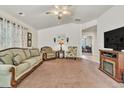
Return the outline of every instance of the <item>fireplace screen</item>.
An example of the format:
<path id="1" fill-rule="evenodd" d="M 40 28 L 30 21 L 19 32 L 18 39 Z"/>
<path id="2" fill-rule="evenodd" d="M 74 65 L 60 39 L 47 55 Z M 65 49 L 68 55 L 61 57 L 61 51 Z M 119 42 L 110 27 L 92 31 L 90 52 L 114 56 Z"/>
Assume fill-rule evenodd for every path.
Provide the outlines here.
<path id="1" fill-rule="evenodd" d="M 114 66 L 113 68 L 114 64 L 110 62 L 103 61 L 103 70 L 105 71 L 109 74 L 113 76 L 114 76 Z"/>

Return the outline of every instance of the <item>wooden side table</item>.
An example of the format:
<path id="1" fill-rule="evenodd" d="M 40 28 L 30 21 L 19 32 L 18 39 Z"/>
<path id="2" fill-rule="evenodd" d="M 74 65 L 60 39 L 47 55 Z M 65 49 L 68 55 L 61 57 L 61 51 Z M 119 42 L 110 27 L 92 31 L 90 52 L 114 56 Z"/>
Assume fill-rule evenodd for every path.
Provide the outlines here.
<path id="1" fill-rule="evenodd" d="M 63 51 L 57 51 L 57 57 L 60 58 L 64 58 L 65 56 L 65 51 L 61 50 Z"/>

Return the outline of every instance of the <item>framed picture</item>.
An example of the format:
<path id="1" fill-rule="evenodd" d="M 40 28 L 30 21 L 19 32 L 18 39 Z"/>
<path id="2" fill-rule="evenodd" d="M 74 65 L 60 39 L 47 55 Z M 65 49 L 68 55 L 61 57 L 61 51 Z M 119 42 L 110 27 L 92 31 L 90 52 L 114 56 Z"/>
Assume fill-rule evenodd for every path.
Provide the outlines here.
<path id="1" fill-rule="evenodd" d="M 28 32 L 27 35 L 27 47 L 31 47 L 32 45 L 32 33 Z"/>

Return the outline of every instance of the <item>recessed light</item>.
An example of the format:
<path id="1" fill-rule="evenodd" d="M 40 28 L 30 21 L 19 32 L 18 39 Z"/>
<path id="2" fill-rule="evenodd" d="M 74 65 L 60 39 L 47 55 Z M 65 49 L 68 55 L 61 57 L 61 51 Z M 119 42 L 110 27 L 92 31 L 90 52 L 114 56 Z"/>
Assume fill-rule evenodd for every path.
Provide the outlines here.
<path id="1" fill-rule="evenodd" d="M 22 12 L 18 12 L 18 15 L 20 16 L 24 16 L 26 15 Z"/>

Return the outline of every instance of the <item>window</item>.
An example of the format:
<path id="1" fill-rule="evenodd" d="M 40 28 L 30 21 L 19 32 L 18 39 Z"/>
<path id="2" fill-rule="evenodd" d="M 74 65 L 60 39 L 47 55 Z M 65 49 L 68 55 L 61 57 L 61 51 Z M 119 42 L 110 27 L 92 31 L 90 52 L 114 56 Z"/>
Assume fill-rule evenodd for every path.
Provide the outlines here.
<path id="1" fill-rule="evenodd" d="M 27 31 L 23 26 L 22 26 L 12 22 L 12 21 L 2 18 L 0 18 L 0 49 L 8 48 L 13 47 L 27 47 L 24 45 L 28 45 L 24 43 L 28 42 L 24 39 L 27 37 L 24 37 L 28 35 L 26 35 Z"/>

